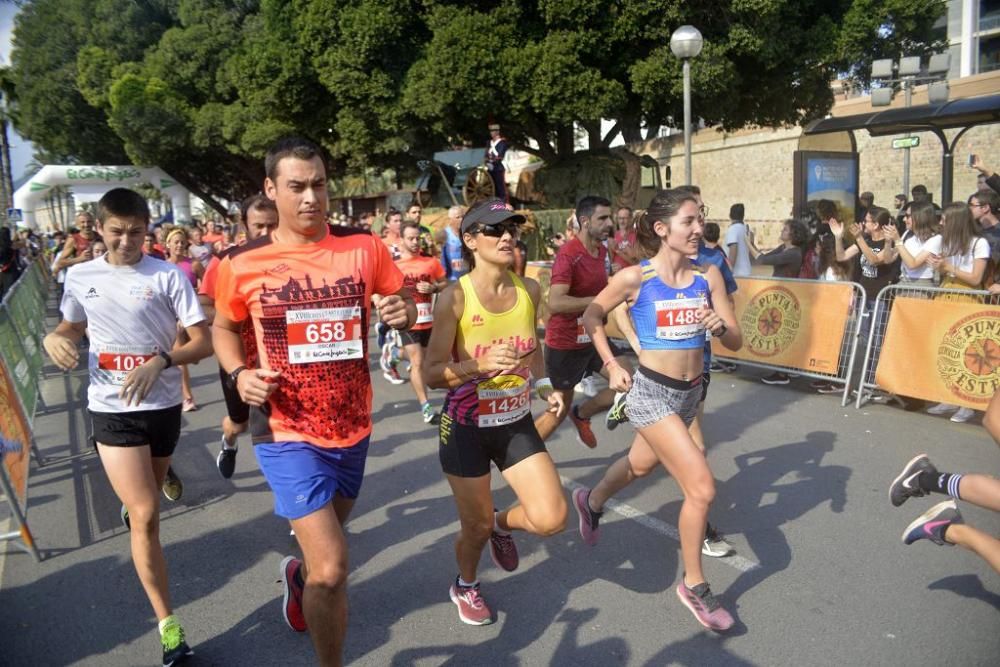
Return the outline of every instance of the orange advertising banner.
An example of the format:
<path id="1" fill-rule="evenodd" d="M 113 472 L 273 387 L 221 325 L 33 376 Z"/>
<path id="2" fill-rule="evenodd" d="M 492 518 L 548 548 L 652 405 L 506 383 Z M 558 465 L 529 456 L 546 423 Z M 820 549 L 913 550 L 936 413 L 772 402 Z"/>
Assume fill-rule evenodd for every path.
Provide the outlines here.
<path id="1" fill-rule="evenodd" d="M 16 501 L 24 509 L 26 497 L 29 458 L 29 448 L 31 444 L 30 431 L 21 409 L 19 400 L 5 364 L 0 364 L 0 453 L 4 469 L 17 497 Z"/>
<path id="2" fill-rule="evenodd" d="M 895 394 L 983 410 L 1000 386 L 1000 307 L 965 302 L 897 297 L 893 303 L 876 370 L 876 382 L 881 388 Z"/>
<path id="3" fill-rule="evenodd" d="M 737 319 L 743 333 L 743 347 L 737 352 L 730 351 L 713 338 L 713 354 L 735 359 L 800 369 L 805 371 L 837 375 L 841 346 L 850 313 L 853 290 L 852 284 L 820 281 L 785 281 L 770 279 L 737 277 L 739 288 L 734 295 Z"/>

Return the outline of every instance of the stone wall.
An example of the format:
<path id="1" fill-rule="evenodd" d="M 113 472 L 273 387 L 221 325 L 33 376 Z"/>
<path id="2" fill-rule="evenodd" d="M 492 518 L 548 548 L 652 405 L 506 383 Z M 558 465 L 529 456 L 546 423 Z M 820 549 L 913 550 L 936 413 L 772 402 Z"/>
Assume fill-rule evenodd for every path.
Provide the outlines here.
<path id="1" fill-rule="evenodd" d="M 709 219 L 727 228 L 729 206 L 737 201 L 745 204 L 747 221 L 756 234 L 759 248 L 777 246 L 782 221 L 791 214 L 793 203 L 793 154 L 798 149 L 851 151 L 847 134 L 803 136 L 801 127 L 748 129 L 727 133 L 715 128 L 704 128 L 692 136 L 692 181 L 700 186 L 709 212 Z M 870 137 L 866 131 L 856 131 L 855 136 L 860 165 L 859 186 L 861 191 L 873 191 L 877 205 L 891 207 L 895 195 L 902 192 L 903 151 L 890 148 L 893 137 Z M 977 172 L 966 166 L 969 153 L 978 153 L 987 165 L 1000 172 L 1000 123 L 972 128 L 956 144 L 953 186 L 954 198 L 963 200 L 975 190 Z M 932 133 L 920 132 L 921 146 L 911 150 L 910 185 L 925 184 L 936 201 L 940 202 L 942 149 L 940 141 Z M 685 183 L 683 135 L 678 134 L 630 146 L 634 152 L 655 157 L 662 165 L 664 182 L 676 186 Z M 952 99 L 1000 93 L 1000 72 L 992 72 L 950 82 Z M 837 100 L 831 112 L 832 116 L 845 116 L 873 111 L 868 96 Z M 919 86 L 914 89 L 913 105 L 926 104 L 926 88 Z M 898 94 L 892 106 L 902 106 L 902 96 Z M 952 130 L 945 133 L 950 141 L 959 131 Z"/>

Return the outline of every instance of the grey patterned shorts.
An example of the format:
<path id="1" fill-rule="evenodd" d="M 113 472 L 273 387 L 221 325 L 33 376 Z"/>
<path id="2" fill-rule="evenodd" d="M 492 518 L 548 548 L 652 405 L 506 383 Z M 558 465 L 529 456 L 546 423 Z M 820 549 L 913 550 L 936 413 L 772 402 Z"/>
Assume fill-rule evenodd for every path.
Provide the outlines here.
<path id="1" fill-rule="evenodd" d="M 645 428 L 675 413 L 680 417 L 686 426 L 690 425 L 696 416 L 702 393 L 701 377 L 689 387 L 682 389 L 664 384 L 663 379 L 673 384 L 682 384 L 682 381 L 672 379 L 640 366 L 633 378 L 633 382 L 626 399 L 626 411 L 629 422 L 636 428 Z"/>

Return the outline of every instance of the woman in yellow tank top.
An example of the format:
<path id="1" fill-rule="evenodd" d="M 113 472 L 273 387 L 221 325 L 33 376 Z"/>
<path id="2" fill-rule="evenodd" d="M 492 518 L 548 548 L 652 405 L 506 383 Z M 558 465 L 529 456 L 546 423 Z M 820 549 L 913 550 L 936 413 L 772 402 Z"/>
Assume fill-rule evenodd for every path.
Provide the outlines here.
<path id="1" fill-rule="evenodd" d="M 568 509 L 558 474 L 530 415 L 531 378 L 544 375 L 544 365 L 536 337 L 536 308 L 541 290 L 534 280 L 519 277 L 509 270 L 523 217 L 511 212 L 502 201 L 493 199 L 476 205 L 464 216 L 461 226 L 463 256 L 473 269 L 441 293 L 435 306 L 434 327 L 428 347 L 424 377 L 428 387 L 448 389 L 440 421 L 439 458 L 457 504 L 461 527 L 456 546 L 459 573 L 449 592 L 463 622 L 473 625 L 491 624 L 493 616 L 480 594 L 476 569 L 483 549 L 488 542 L 494 562 L 508 572 L 518 568 L 518 554 L 510 531 L 522 530 L 539 535 L 553 535 L 563 530 Z M 490 486 L 491 462 L 496 465 L 518 498 L 517 504 L 495 513 Z M 548 409 L 560 415 L 566 408 L 546 377 L 535 382 L 535 388 L 548 402 Z"/>

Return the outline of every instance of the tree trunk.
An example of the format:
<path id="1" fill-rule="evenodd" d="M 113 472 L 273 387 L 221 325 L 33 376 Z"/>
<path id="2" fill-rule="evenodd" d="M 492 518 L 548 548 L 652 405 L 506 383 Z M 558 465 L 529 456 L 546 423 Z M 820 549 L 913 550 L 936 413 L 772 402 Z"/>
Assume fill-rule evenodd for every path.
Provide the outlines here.
<path id="1" fill-rule="evenodd" d="M 519 149 L 539 157 L 545 162 L 552 163 L 558 159 L 557 151 L 553 147 L 549 139 L 548 134 L 545 128 L 532 119 L 524 121 L 524 127 L 529 138 L 534 139 L 538 146 L 537 150 L 526 147 L 519 147 Z"/>
<path id="2" fill-rule="evenodd" d="M 557 143 L 556 148 L 559 158 L 563 158 L 571 156 L 575 151 L 575 136 L 573 124 L 569 124 L 557 127 Z"/>
<path id="3" fill-rule="evenodd" d="M 641 124 L 638 118 L 623 118 L 621 121 L 621 127 L 623 138 L 626 144 L 641 142 L 643 139 L 641 129 Z"/>
<path id="4" fill-rule="evenodd" d="M 582 122 L 580 123 L 588 135 L 588 146 L 589 150 L 597 150 L 605 147 L 601 134 L 601 125 L 599 120 L 595 122 Z"/>
<path id="5" fill-rule="evenodd" d="M 641 184 L 641 165 L 638 155 L 623 147 L 618 147 L 614 150 L 614 154 L 621 158 L 625 166 L 625 173 L 623 181 L 621 194 L 618 196 L 617 207 L 626 206 L 634 209 Z"/>
<path id="6" fill-rule="evenodd" d="M 0 140 L 0 152 L 2 152 L 3 170 L 2 174 L 7 192 L 10 193 L 11 200 L 12 202 L 13 194 L 12 166 L 10 152 L 10 146 L 8 138 L 8 124 L 6 119 L 0 119 L 0 125 L 2 129 Z"/>
<path id="7" fill-rule="evenodd" d="M 10 175 L 11 170 L 8 137 L 8 121 L 4 118 L 0 118 L 0 215 L 6 220 L 7 209 L 13 207 L 13 192 Z"/>

